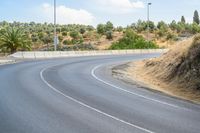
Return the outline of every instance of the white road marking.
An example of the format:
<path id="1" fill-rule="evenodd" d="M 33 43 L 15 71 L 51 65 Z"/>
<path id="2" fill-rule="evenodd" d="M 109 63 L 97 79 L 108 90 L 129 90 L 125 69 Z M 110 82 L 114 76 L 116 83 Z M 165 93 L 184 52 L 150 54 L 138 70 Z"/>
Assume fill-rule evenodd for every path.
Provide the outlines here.
<path id="1" fill-rule="evenodd" d="M 149 100 L 162 104 L 177 108 L 181 108 L 181 107 L 168 103 L 164 102 L 154 99 L 141 95 L 127 90 L 120 87 L 107 82 L 101 79 L 95 75 L 95 71 L 103 65 L 99 65 L 95 67 L 94 67 L 91 72 L 91 75 L 97 80 L 109 86 L 113 87 L 117 89 L 133 95 L 143 98 Z"/>
<path id="2" fill-rule="evenodd" d="M 139 126 L 133 124 L 125 121 L 121 119 L 106 113 L 98 109 L 92 107 L 84 103 L 69 96 L 63 93 L 57 89 L 55 88 L 49 83 L 44 79 L 43 72 L 49 68 L 51 68 L 49 67 L 47 67 L 40 71 L 40 77 L 45 84 L 54 91 L 63 96 L 71 100 L 72 101 L 77 103 L 85 107 L 90 109 L 103 115 L 113 119 L 120 122 L 128 125 L 143 131 L 149 133 L 156 133 L 154 132 Z M 55 66 L 53 66 L 50 67 L 54 67 Z"/>

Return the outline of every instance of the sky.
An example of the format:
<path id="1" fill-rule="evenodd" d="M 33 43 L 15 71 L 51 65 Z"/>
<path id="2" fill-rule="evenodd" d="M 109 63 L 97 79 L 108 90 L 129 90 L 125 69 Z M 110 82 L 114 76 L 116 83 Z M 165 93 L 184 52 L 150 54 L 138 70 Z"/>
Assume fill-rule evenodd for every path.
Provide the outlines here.
<path id="1" fill-rule="evenodd" d="M 156 22 L 163 20 L 164 21 L 169 23 L 173 20 L 179 21 L 182 15 L 185 16 L 187 22 L 192 22 L 194 10 L 200 10 L 200 4 L 199 0 L 57 0 L 57 23 L 62 24 L 82 24 L 91 25 L 95 26 L 100 23 L 105 23 L 110 20 L 115 26 L 126 26 L 132 23 L 137 22 L 138 19 L 145 20 L 147 19 L 147 3 L 151 2 L 152 4 L 150 7 L 150 20 Z M 12 21 L 29 22 L 34 21 L 39 23 L 43 23 L 45 22 L 49 23 L 53 23 L 53 0 L 0 0 L 0 21 L 4 21 L 14 22 Z"/>

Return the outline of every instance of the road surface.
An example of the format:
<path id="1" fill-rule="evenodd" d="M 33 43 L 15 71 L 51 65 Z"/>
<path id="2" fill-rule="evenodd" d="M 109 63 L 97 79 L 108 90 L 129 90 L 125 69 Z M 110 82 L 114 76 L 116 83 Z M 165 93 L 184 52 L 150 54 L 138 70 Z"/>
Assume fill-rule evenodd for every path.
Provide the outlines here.
<path id="1" fill-rule="evenodd" d="M 150 91 L 146 89 L 138 88 L 137 86 L 126 84 L 113 78 L 110 70 L 112 65 L 114 65 L 132 60 L 140 60 L 146 58 L 150 58 L 159 55 L 155 54 L 146 54 L 142 55 L 136 54 L 135 55 L 117 56 L 104 56 L 57 59 L 30 61 L 9 65 L 0 66 L 0 133 L 200 133 L 200 106 L 198 105 L 176 99 L 168 96 Z"/>

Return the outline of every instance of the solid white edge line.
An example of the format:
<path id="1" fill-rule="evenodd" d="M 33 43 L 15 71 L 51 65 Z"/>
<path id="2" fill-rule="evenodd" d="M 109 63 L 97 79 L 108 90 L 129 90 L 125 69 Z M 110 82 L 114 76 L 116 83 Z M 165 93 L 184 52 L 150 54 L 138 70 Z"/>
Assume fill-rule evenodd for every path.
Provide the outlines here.
<path id="1" fill-rule="evenodd" d="M 49 83 L 44 79 L 43 72 L 51 67 L 47 67 L 47 68 L 42 69 L 40 72 L 40 77 L 45 84 L 54 91 L 63 96 L 71 100 L 72 101 L 77 103 L 83 106 L 96 112 L 108 117 L 120 122 L 128 125 L 138 129 L 144 131 L 148 133 L 156 133 L 154 132 L 139 126 L 133 124 L 125 121 L 121 119 L 106 113 L 102 111 L 92 107 L 84 103 L 69 96 L 63 93 L 57 89 L 55 88 Z M 52 67 L 54 66 L 50 66 Z"/>
<path id="2" fill-rule="evenodd" d="M 107 85 L 122 91 L 136 96 L 149 100 L 162 104 L 170 106 L 176 108 L 180 108 L 180 107 L 175 105 L 164 102 L 154 99 L 141 95 L 127 90 L 120 87 L 107 82 L 101 79 L 95 75 L 95 71 L 103 65 L 97 65 L 99 66 L 95 66 L 91 71 L 91 73 L 92 77 L 93 77 L 97 80 Z"/>

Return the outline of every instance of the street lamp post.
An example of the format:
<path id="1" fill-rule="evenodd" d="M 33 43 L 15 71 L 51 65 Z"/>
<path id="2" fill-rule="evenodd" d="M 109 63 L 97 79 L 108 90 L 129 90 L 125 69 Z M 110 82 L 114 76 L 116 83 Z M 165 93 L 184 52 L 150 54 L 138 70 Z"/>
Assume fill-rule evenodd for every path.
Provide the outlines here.
<path id="1" fill-rule="evenodd" d="M 56 52 L 57 48 L 57 37 L 56 24 L 56 0 L 54 0 L 54 49 Z"/>
<path id="2" fill-rule="evenodd" d="M 147 27 L 148 25 L 147 30 L 148 30 L 147 33 L 147 37 L 148 43 L 150 41 L 149 37 L 150 27 L 149 22 L 150 24 L 149 13 L 150 5 L 152 5 L 152 3 L 148 3 L 147 6 Z"/>

